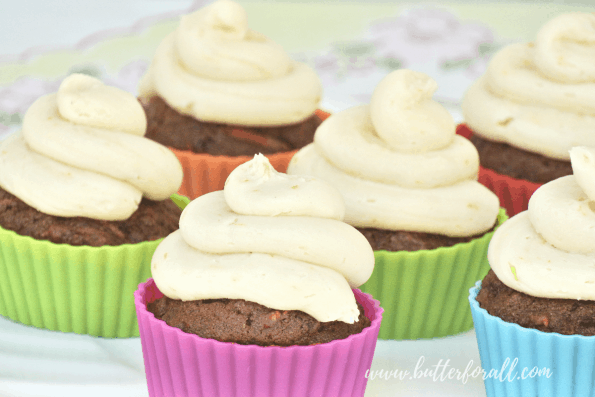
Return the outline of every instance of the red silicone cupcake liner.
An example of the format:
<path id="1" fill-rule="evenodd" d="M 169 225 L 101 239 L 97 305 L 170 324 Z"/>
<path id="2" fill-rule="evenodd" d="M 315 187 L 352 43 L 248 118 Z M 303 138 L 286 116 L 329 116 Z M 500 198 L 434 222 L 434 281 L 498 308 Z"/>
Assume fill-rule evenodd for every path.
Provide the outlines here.
<path id="1" fill-rule="evenodd" d="M 184 175 L 182 185 L 178 192 L 179 194 L 193 199 L 199 196 L 213 191 L 222 190 L 225 182 L 230 173 L 238 166 L 252 159 L 253 156 L 217 156 L 204 153 L 196 153 L 189 151 L 178 150 L 170 147 L 179 160 L 183 167 Z M 280 172 L 286 172 L 289 162 L 297 150 L 285 152 L 266 155 L 273 167 Z M 316 110 L 315 114 L 323 121 L 331 115 L 321 110 Z"/>
<path id="2" fill-rule="evenodd" d="M 163 296 L 152 279 L 140 285 L 135 294 L 135 300 L 148 387 L 150 396 L 234 397 L 363 397 L 367 382 L 366 373 L 370 368 L 375 348 L 383 310 L 370 295 L 354 289 L 355 299 L 363 305 L 365 314 L 371 321 L 371 326 L 345 339 L 317 345 L 284 347 L 272 346 L 265 347 L 221 342 L 186 333 L 157 319 L 146 308 L 147 304 Z"/>
<path id="3" fill-rule="evenodd" d="M 528 209 L 529 200 L 531 196 L 542 184 L 532 182 L 515 178 L 501 174 L 489 169 L 480 166 L 479 176 L 478 181 L 496 194 L 499 198 L 501 207 L 505 208 L 509 217 L 517 214 Z M 457 134 L 458 134 L 468 139 L 473 135 L 473 131 L 464 124 L 457 125 Z"/>

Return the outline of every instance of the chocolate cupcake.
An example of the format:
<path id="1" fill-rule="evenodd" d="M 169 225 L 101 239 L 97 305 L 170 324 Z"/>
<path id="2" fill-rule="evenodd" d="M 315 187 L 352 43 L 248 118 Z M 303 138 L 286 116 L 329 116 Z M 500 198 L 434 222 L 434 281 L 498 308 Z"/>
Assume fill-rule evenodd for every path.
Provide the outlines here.
<path id="1" fill-rule="evenodd" d="M 67 217 L 51 215 L 40 211 L 24 202 L 16 196 L 0 187 L 0 227 L 6 230 L 11 230 L 22 236 L 29 236 L 37 240 L 47 240 L 57 244 L 67 244 L 71 246 L 87 246 L 98 247 L 107 245 L 114 246 L 125 244 L 133 244 L 160 239 L 177 230 L 181 209 L 171 200 L 156 201 L 143 198 L 134 212 L 127 219 L 111 221 L 80 216 Z"/>
<path id="2" fill-rule="evenodd" d="M 526 328 L 530 328 L 545 332 L 549 332 L 567 335 L 574 335 L 595 336 L 595 300 L 536 297 L 509 287 L 500 280 L 491 269 L 482 282 L 480 291 L 476 298 L 481 308 L 485 309 L 489 314 L 501 318 L 504 322 L 514 323 Z"/>
<path id="3" fill-rule="evenodd" d="M 593 203 L 595 199 L 595 148 L 576 147 L 569 151 L 574 175 L 562 177 L 541 186 L 531 197 L 528 210 L 514 216 L 496 231 L 489 247 L 488 258 L 492 271 L 470 291 L 470 300 L 483 367 L 488 372 L 493 368 L 500 369 L 507 357 L 511 360 L 515 357 L 518 374 L 504 384 L 493 377 L 484 378 L 488 396 L 520 397 L 525 396 L 591 396 L 595 391 L 595 372 L 592 353 L 595 349 L 595 231 L 595 215 Z M 525 373 L 534 369 L 551 371 L 550 376 L 527 377 Z"/>
<path id="4" fill-rule="evenodd" d="M 592 105 L 595 93 L 595 76 L 590 55 L 594 42 L 582 39 L 588 35 L 592 35 L 595 16 L 591 13 L 572 13 L 559 16 L 546 23 L 538 33 L 535 42 L 507 46 L 496 54 L 489 64 L 486 73 L 466 92 L 462 105 L 466 126 L 460 127 L 460 133 L 468 136 L 478 149 L 482 167 L 489 171 L 485 177 L 480 174 L 480 181 L 496 192 L 510 216 L 526 210 L 531 194 L 542 184 L 572 173 L 568 152 L 571 147 L 581 145 L 595 145 L 595 138 L 592 133 L 595 126 L 595 109 Z"/>
<path id="5" fill-rule="evenodd" d="M 374 264 L 373 252 L 367 240 L 353 227 L 341 222 L 345 208 L 340 192 L 326 183 L 311 177 L 290 176 L 276 172 L 264 155 L 257 155 L 254 159 L 235 169 L 227 179 L 224 191 L 212 192 L 195 199 L 186 207 L 180 219 L 180 230 L 173 233 L 160 244 L 152 259 L 152 280 L 141 286 L 135 295 L 150 395 L 174 395 L 211 396 L 211 390 L 228 389 L 232 384 L 246 396 L 277 395 L 288 389 L 296 396 L 363 396 L 366 383 L 365 371 L 370 367 L 382 312 L 370 296 L 353 289 L 366 281 L 372 272 Z M 215 376 L 205 363 L 212 360 L 232 366 L 231 371 Z M 233 363 L 251 363 L 240 371 Z M 181 355 L 177 347 L 181 344 L 185 346 Z"/>
<path id="6" fill-rule="evenodd" d="M 437 84 L 423 73 L 399 69 L 385 77 L 374 90 L 370 104 L 349 109 L 331 116 L 318 129 L 313 143 L 298 152 L 289 164 L 288 173 L 312 175 L 327 180 L 340 190 L 346 201 L 346 222 L 358 228 L 369 240 L 375 250 L 376 264 L 374 274 L 362 288 L 380 298 L 387 311 L 379 337 L 394 339 L 412 339 L 442 336 L 464 331 L 472 328 L 472 320 L 466 304 L 467 290 L 475 282 L 474 278 L 483 276 L 489 270 L 484 257 L 493 228 L 504 219 L 499 213 L 498 198 L 476 181 L 479 164 L 477 152 L 468 140 L 455 134 L 455 125 L 449 113 L 431 98 Z"/>
<path id="7" fill-rule="evenodd" d="M 162 42 L 147 73 L 142 79 L 139 87 L 140 97 L 148 117 L 148 137 L 173 149 L 183 165 L 185 177 L 181 193 L 193 198 L 208 192 L 222 189 L 225 179 L 235 167 L 249 160 L 251 156 L 260 153 L 270 156 L 271 163 L 280 171 L 284 171 L 295 150 L 311 143 L 315 130 L 326 114 L 317 111 L 322 91 L 321 84 L 315 72 L 307 65 L 291 60 L 282 48 L 261 34 L 248 28 L 246 12 L 239 4 L 229 0 L 219 0 L 192 14 L 182 17 L 179 27 Z"/>
<path id="8" fill-rule="evenodd" d="M 169 197 L 178 189 L 182 179 L 182 168 L 173 153 L 163 146 L 143 137 L 147 125 L 143 109 L 133 96 L 88 76 L 74 74 L 65 79 L 56 93 L 39 98 L 26 112 L 21 131 L 7 138 L 0 146 L 0 284 L 0 314 L 22 323 L 48 329 L 111 337 L 126 337 L 138 335 L 132 299 L 125 298 L 150 274 L 150 258 L 160 239 L 177 229 L 177 219 L 181 211 Z M 184 201 L 180 195 L 174 200 L 180 204 Z"/>
<path id="9" fill-rule="evenodd" d="M 351 335 L 360 333 L 363 329 L 370 326 L 370 320 L 365 316 L 363 307 L 358 303 L 359 316 L 356 322 L 351 324 L 340 321 L 320 322 L 310 315 L 298 310 L 282 310 L 272 309 L 259 304 L 241 299 L 211 299 L 184 301 L 165 296 L 147 305 L 148 311 L 154 314 L 155 318 L 165 321 L 169 325 L 204 338 L 247 345 L 274 346 L 314 345 L 346 338 Z"/>

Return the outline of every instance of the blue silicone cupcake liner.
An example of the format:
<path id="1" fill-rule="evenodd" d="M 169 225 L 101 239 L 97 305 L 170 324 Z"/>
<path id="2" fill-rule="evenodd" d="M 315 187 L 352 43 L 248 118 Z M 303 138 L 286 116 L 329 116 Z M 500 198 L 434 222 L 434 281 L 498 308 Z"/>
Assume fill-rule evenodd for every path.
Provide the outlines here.
<path id="1" fill-rule="evenodd" d="M 514 323 L 508 323 L 497 317 L 491 315 L 484 309 L 479 306 L 476 297 L 481 287 L 481 280 L 470 291 L 469 298 L 481 360 L 487 397 L 595 397 L 595 336 L 569 335 L 543 332 L 535 329 L 524 328 Z"/>

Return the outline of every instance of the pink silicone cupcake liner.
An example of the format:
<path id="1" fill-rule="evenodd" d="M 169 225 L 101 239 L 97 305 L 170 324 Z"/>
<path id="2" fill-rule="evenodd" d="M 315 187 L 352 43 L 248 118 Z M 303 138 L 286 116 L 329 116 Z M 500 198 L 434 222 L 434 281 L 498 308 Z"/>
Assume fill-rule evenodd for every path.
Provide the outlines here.
<path id="1" fill-rule="evenodd" d="M 509 217 L 517 214 L 523 211 L 527 210 L 530 197 L 541 185 L 533 182 L 517 179 L 504 175 L 498 173 L 494 171 L 480 166 L 479 177 L 478 181 L 496 194 L 500 201 L 500 205 L 505 208 Z M 469 139 L 473 133 L 464 123 L 457 126 L 457 134 Z"/>
<path id="2" fill-rule="evenodd" d="M 152 279 L 140 284 L 135 294 L 135 301 L 148 386 L 150 396 L 159 397 L 172 396 L 217 397 L 363 397 L 367 383 L 366 372 L 370 368 L 375 348 L 383 310 L 371 296 L 354 288 L 355 299 L 363 305 L 366 316 L 371 320 L 371 326 L 356 335 L 352 335 L 345 339 L 312 346 L 266 347 L 221 342 L 186 333 L 157 319 L 146 308 L 146 304 L 163 296 Z"/>
<path id="3" fill-rule="evenodd" d="M 182 185 L 178 193 L 191 199 L 213 191 L 222 190 L 225 182 L 230 173 L 238 166 L 252 159 L 253 156 L 217 156 L 204 153 L 196 153 L 188 151 L 178 150 L 170 147 L 182 165 L 184 173 L 184 177 Z M 294 151 L 284 152 L 266 155 L 273 167 L 280 172 L 286 172 L 289 163 L 293 156 L 298 150 L 292 150 Z M 323 121 L 331 115 L 321 110 L 316 110 L 315 114 Z"/>

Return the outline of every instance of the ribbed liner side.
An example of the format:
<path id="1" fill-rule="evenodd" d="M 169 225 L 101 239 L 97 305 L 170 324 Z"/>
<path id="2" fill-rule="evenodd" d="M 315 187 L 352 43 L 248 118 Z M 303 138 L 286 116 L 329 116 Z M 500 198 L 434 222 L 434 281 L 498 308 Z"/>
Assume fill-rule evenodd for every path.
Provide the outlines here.
<path id="1" fill-rule="evenodd" d="M 370 280 L 360 287 L 362 291 L 370 293 L 380 301 L 385 310 L 383 322 L 379 334 L 379 339 L 417 339 L 441 337 L 461 333 L 472 328 L 473 324 L 467 300 L 468 290 L 478 279 L 483 277 L 489 270 L 487 259 L 487 250 L 493 231 L 474 240 L 449 247 L 411 252 L 401 251 L 397 252 L 375 251 L 376 264 Z M 502 224 L 507 218 L 503 209 L 499 210 L 498 225 Z"/>
<path id="2" fill-rule="evenodd" d="M 222 190 L 225 182 L 230 173 L 238 166 L 252 159 L 254 156 L 220 156 L 168 148 L 172 150 L 182 165 L 184 173 L 183 183 L 178 193 L 191 199 L 213 191 Z M 297 150 L 266 155 L 275 169 L 280 172 L 286 172 L 288 166 L 291 159 Z M 321 110 L 316 110 L 316 114 L 323 121 L 331 115 Z"/>
<path id="3" fill-rule="evenodd" d="M 505 208 L 508 215 L 510 217 L 528 209 L 528 203 L 531 196 L 542 184 L 532 182 L 518 179 L 503 175 L 484 167 L 480 167 L 479 176 L 478 181 L 496 194 L 500 200 L 500 205 Z M 465 137 L 470 138 L 473 133 L 464 123 L 457 126 L 457 134 Z"/>
<path id="4" fill-rule="evenodd" d="M 468 292 L 482 365 L 488 376 L 484 377 L 487 397 L 595 397 L 595 336 L 569 335 L 543 332 L 535 329 L 525 328 L 513 323 L 508 323 L 497 317 L 491 315 L 479 306 L 476 297 L 481 287 L 481 280 Z M 538 371 L 542 371 L 541 375 L 529 376 L 534 368 Z M 550 377 L 546 376 L 549 369 Z"/>
<path id="5" fill-rule="evenodd" d="M 365 313 L 372 321 L 372 325 L 361 332 L 345 339 L 312 346 L 266 347 L 225 343 L 185 333 L 155 318 L 146 308 L 146 304 L 160 296 L 152 279 L 140 285 L 135 294 L 135 301 L 141 334 L 141 339 L 149 392 L 150 396 L 243 397 L 363 397 L 367 381 L 365 374 L 371 365 L 383 310 L 372 297 L 354 289 L 355 298 L 364 306 Z"/>
<path id="6" fill-rule="evenodd" d="M 12 231 L 0 228 L 0 314 L 23 324 L 51 330 L 107 337 L 131 337 L 139 335 L 132 295 L 139 284 L 150 277 L 150 263 L 154 251 L 161 240 L 115 246 L 92 247 L 57 244 L 20 235 Z M 176 195 L 175 200 L 178 205 L 185 205 L 189 200 Z"/>

